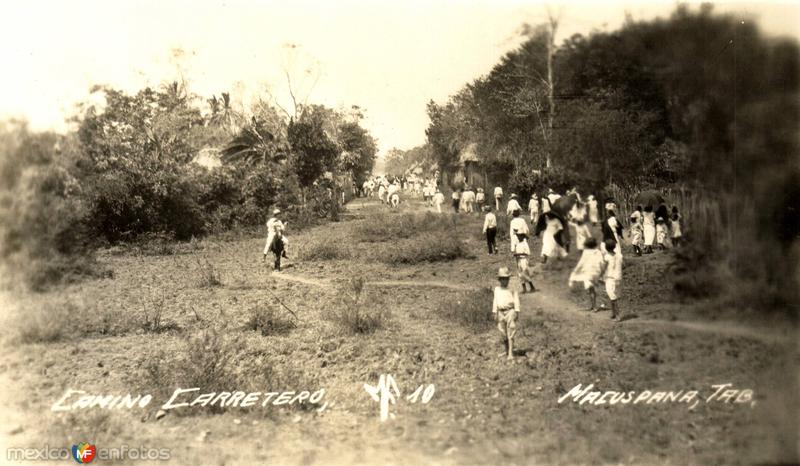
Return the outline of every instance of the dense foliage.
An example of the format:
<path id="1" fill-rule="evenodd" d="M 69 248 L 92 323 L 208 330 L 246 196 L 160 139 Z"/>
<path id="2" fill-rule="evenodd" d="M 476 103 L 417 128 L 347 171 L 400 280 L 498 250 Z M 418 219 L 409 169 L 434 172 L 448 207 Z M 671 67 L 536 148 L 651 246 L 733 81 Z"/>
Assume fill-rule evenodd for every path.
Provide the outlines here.
<path id="1" fill-rule="evenodd" d="M 781 290 L 779 294 L 796 298 L 791 258 L 797 258 L 798 204 L 800 101 L 800 48 L 795 40 L 764 37 L 753 21 L 714 13 L 710 4 L 694 10 L 682 4 L 668 19 L 627 23 L 619 30 L 572 36 L 557 48 L 552 60 L 554 113 L 548 102 L 548 27 L 524 27 L 526 41 L 517 49 L 505 55 L 489 74 L 469 83 L 443 103 L 429 102 L 428 147 L 433 160 L 446 171 L 457 168 L 460 151 L 474 142 L 491 181 L 524 195 L 550 187 L 562 191 L 574 186 L 586 194 L 634 193 L 649 188 L 689 191 L 685 208 L 689 236 L 695 238 L 679 257 L 687 264 L 678 269 L 695 271 L 710 264 L 715 270 L 702 272 L 723 277 L 745 277 L 749 280 L 764 280 L 764 286 Z"/>
<path id="2" fill-rule="evenodd" d="M 64 264 L 84 265 L 74 257 L 88 258 L 96 245 L 157 236 L 181 240 L 238 227 L 262 225 L 272 207 L 282 207 L 298 219 L 307 220 L 336 211 L 328 205 L 335 202 L 331 192 L 363 179 L 371 171 L 376 152 L 375 140 L 360 126 L 358 114 L 341 112 L 319 106 L 311 106 L 295 118 L 283 118 L 270 106 L 260 102 L 247 114 L 233 110 L 228 94 L 203 101 L 175 82 L 157 89 L 147 88 L 133 94 L 110 88 L 96 88 L 105 98 L 102 106 L 91 106 L 77 118 L 77 130 L 65 135 L 31 132 L 23 122 L 5 122 L 0 129 L 0 214 L 2 218 L 2 257 L 19 264 L 51 263 L 40 282 L 59 281 L 65 275 Z M 41 266 L 34 275 L 41 278 Z"/>

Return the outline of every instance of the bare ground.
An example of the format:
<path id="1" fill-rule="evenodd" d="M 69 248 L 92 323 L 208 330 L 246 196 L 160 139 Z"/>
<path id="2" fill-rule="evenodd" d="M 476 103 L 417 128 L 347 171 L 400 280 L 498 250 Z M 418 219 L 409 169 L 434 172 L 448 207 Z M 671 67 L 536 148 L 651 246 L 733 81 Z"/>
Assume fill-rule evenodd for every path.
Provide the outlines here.
<path id="1" fill-rule="evenodd" d="M 708 320 L 700 307 L 673 303 L 664 273 L 669 253 L 638 258 L 627 256 L 621 308 L 639 317 L 614 325 L 606 312 L 592 314 L 582 311 L 584 297 L 566 289 L 566 278 L 576 256 L 542 271 L 537 278 L 538 293 L 524 295 L 517 355 L 513 363 L 501 358 L 500 334 L 492 327 L 475 330 L 440 316 L 442 304 L 462 298 L 469 289 L 492 286 L 498 266 L 512 266 L 510 255 L 486 256 L 480 236 L 480 217 L 458 221 L 466 244 L 475 257 L 448 262 L 391 267 L 375 259 L 379 244 L 354 244 L 355 259 L 311 262 L 297 261 L 280 274 L 273 274 L 260 258 L 263 238 L 227 242 L 203 240 L 203 249 L 187 255 L 148 257 L 106 254 L 101 259 L 115 271 L 115 279 L 89 282 L 43 294 L 4 294 L 4 331 L 0 378 L 5 394 L 1 444 L 17 447 L 65 446 L 88 440 L 99 446 L 139 445 L 170 448 L 174 464 L 617 464 L 678 464 L 796 462 L 798 440 L 797 329 L 788 322 L 753 324 L 754 319 Z M 247 410 L 232 408 L 221 414 L 172 412 L 156 421 L 159 399 L 142 409 L 114 411 L 96 409 L 54 414 L 49 407 L 69 388 L 100 394 L 141 393 L 148 380 L 142 369 L 146 361 L 184 352 L 186 335 L 225 324 L 224 333 L 277 367 L 297 370 L 296 386 L 264 387 L 263 391 L 326 389 L 328 405 L 323 412 L 276 406 Z M 755 391 L 754 404 L 700 403 L 692 409 L 679 403 L 600 406 L 557 401 L 576 384 L 593 384 L 600 390 L 631 391 L 698 390 L 703 399 L 713 393 L 712 385 L 724 383 Z M 367 299 L 392 313 L 386 328 L 370 335 L 344 334 L 324 316 L 335 306 L 344 277 L 365 276 Z M 276 297 L 300 316 L 299 326 L 286 334 L 266 337 L 245 327 L 249 310 Z M 370 201 L 350 205 L 351 219 L 291 236 L 297 246 L 324 235 L 347 241 L 354 225 L 382 207 Z M 21 336 L 39 314 L 69 308 L 73 318 L 65 320 L 66 334 L 52 342 L 28 342 Z M 364 390 L 363 383 L 376 384 L 381 374 L 393 374 L 402 393 L 389 421 L 380 423 L 378 406 Z M 436 392 L 428 404 L 403 399 L 417 387 L 434 383 Z M 163 309 L 161 332 L 142 330 L 141 321 L 155 309 Z M 219 276 L 222 286 L 203 286 L 205 259 Z M 414 201 L 403 209 L 415 211 L 424 208 Z"/>

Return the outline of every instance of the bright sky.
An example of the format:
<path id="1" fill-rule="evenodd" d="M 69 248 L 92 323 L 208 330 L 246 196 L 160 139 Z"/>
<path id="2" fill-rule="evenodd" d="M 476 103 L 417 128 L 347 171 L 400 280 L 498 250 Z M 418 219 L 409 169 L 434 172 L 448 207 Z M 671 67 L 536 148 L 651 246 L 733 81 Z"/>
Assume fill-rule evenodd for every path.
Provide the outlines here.
<path id="1" fill-rule="evenodd" d="M 89 88 L 94 84 L 107 84 L 133 93 L 147 85 L 155 86 L 184 74 L 192 92 L 205 96 L 230 90 L 237 101 L 246 103 L 267 85 L 285 106 L 289 95 L 282 69 L 289 68 L 297 86 L 306 89 L 314 82 L 303 71 L 311 64 L 321 75 L 308 101 L 335 107 L 357 105 L 366 109 L 365 125 L 379 141 L 381 153 L 393 147 L 408 149 L 424 142 L 428 122 L 424 106 L 430 98 L 440 102 L 464 84 L 489 71 L 501 56 L 519 43 L 516 32 L 522 22 L 537 23 L 546 19 L 545 3 L 504 0 L 484 1 L 357 1 L 153 0 L 131 1 L 86 0 L 14 1 L 4 4 L 0 43 L 3 71 L 0 77 L 0 117 L 25 117 L 35 129 L 51 128 L 62 131 L 68 128 L 65 119 L 75 113 L 76 104 L 90 99 Z M 621 24 L 627 11 L 637 20 L 669 15 L 675 2 L 614 1 L 550 3 L 552 11 L 562 11 L 558 41 L 575 33 L 588 33 L 594 29 L 614 29 Z M 716 11 L 744 11 L 756 16 L 763 29 L 771 34 L 798 37 L 800 22 L 800 2 L 718 3 Z M 291 53 L 285 44 L 297 44 Z"/>

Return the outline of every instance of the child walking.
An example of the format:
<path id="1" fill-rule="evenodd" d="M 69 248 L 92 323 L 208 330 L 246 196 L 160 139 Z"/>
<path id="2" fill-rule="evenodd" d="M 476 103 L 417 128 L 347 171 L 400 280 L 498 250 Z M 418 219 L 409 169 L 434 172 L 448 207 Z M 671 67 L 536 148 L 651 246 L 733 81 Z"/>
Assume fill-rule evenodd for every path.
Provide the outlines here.
<path id="1" fill-rule="evenodd" d="M 493 315 L 498 323 L 498 329 L 504 337 L 507 351 L 502 354 L 507 356 L 508 361 L 513 359 L 513 340 L 516 333 L 516 326 L 520 309 L 519 295 L 516 291 L 509 289 L 510 273 L 507 267 L 501 267 L 498 272 L 498 276 L 499 286 L 494 288 L 492 310 Z"/>
<path id="2" fill-rule="evenodd" d="M 497 232 L 497 221 L 490 205 L 488 205 L 483 208 L 486 213 L 483 228 L 483 232 L 486 237 L 488 250 L 488 254 L 497 254 L 496 236 Z"/>
<path id="3" fill-rule="evenodd" d="M 657 245 L 659 250 L 664 250 L 667 233 L 667 229 L 666 220 L 662 217 L 658 217 L 656 220 L 656 239 Z"/>
<path id="4" fill-rule="evenodd" d="M 523 293 L 527 293 L 526 284 L 530 288 L 530 292 L 536 292 L 532 279 L 532 272 L 529 266 L 528 259 L 530 255 L 530 249 L 527 240 L 529 232 L 526 222 L 521 218 L 518 209 L 513 212 L 514 218 L 510 223 L 511 234 L 514 238 L 513 247 L 512 252 L 515 258 L 519 278 Z"/>
<path id="5" fill-rule="evenodd" d="M 570 288 L 576 283 L 582 283 L 589 297 L 590 304 L 589 311 L 593 312 L 597 312 L 596 299 L 596 287 L 602 276 L 605 265 L 603 254 L 597 247 L 597 241 L 591 237 L 585 240 L 582 255 L 574 269 L 570 275 L 568 285 Z"/>
<path id="6" fill-rule="evenodd" d="M 631 245 L 632 245 L 637 256 L 641 256 L 642 252 L 643 238 L 643 220 L 642 207 L 640 204 L 630 216 Z"/>
<path id="7" fill-rule="evenodd" d="M 611 304 L 611 310 L 612 312 L 611 319 L 618 323 L 622 318 L 618 308 L 618 288 L 622 278 L 622 274 L 623 258 L 620 245 L 610 239 L 605 241 L 605 252 L 604 256 L 605 266 L 605 272 L 604 277 L 605 285 L 605 289 Z"/>
<path id="8" fill-rule="evenodd" d="M 672 241 L 673 247 L 677 247 L 680 243 L 682 238 L 682 233 L 681 222 L 682 218 L 679 213 L 677 206 L 673 206 L 672 209 L 671 221 L 671 225 Z"/>

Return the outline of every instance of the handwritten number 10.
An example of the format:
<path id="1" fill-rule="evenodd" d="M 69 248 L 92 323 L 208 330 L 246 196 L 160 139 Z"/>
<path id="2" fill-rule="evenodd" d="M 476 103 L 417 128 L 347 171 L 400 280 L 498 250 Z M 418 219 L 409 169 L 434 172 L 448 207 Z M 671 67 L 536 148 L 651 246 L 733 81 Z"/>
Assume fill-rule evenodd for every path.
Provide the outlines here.
<path id="1" fill-rule="evenodd" d="M 428 384 L 427 387 L 421 385 L 410 395 L 406 399 L 411 402 L 415 403 L 419 400 L 421 394 L 421 400 L 423 404 L 428 403 L 432 398 L 435 392 L 435 388 L 433 384 Z"/>

